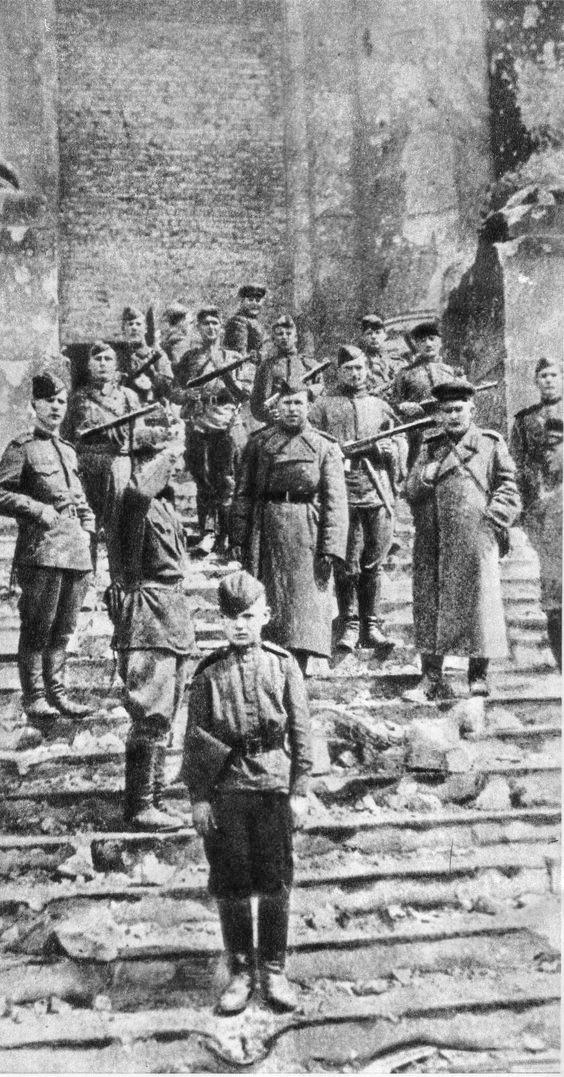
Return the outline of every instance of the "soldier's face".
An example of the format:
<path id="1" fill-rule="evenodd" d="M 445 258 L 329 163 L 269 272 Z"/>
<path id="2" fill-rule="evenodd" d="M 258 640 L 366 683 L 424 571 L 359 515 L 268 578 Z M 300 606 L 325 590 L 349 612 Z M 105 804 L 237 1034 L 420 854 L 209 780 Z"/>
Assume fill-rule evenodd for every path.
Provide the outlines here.
<path id="1" fill-rule="evenodd" d="M 241 648 L 260 643 L 262 628 L 270 621 L 270 610 L 264 597 L 260 597 L 254 604 L 234 617 L 223 616 L 223 626 L 226 637 L 232 646 Z"/>
<path id="2" fill-rule="evenodd" d="M 261 310 L 263 303 L 263 299 L 256 297 L 245 297 L 241 303 L 241 309 L 243 313 L 252 318 L 257 317 Z"/>
<path id="3" fill-rule="evenodd" d="M 219 338 L 220 330 L 220 321 L 216 317 L 208 316 L 200 321 L 198 324 L 198 329 L 203 341 L 209 343 L 213 343 Z"/>
<path id="4" fill-rule="evenodd" d="M 88 361 L 88 375 L 90 380 L 97 384 L 105 384 L 115 380 L 117 370 L 115 358 L 107 354 L 103 354 L 90 357 Z"/>
<path id="5" fill-rule="evenodd" d="M 558 367 L 555 365 L 542 369 L 536 376 L 536 382 L 542 402 L 549 402 L 558 400 L 562 393 L 561 376 Z"/>
<path id="6" fill-rule="evenodd" d="M 123 333 L 126 341 L 136 343 L 143 342 L 145 337 L 145 321 L 141 316 L 123 323 Z"/>
<path id="7" fill-rule="evenodd" d="M 446 401 L 441 406 L 439 414 L 439 419 L 444 430 L 447 434 L 456 436 L 464 434 L 468 429 L 472 421 L 475 409 L 475 406 L 472 400 L 464 401 L 457 400 L 455 401 Z"/>
<path id="8" fill-rule="evenodd" d="M 339 368 L 339 379 L 343 385 L 353 388 L 357 388 L 361 386 L 365 383 L 367 375 L 367 367 L 365 359 L 360 357 L 342 364 Z"/>
<path id="9" fill-rule="evenodd" d="M 430 335 L 420 339 L 417 344 L 419 354 L 430 360 L 436 359 L 440 356 L 441 348 L 441 340 L 440 336 L 434 335 Z"/>
<path id="10" fill-rule="evenodd" d="M 278 350 L 283 354 L 293 350 L 295 348 L 297 337 L 296 329 L 292 326 L 275 326 L 272 332 L 272 338 Z"/>
<path id="11" fill-rule="evenodd" d="M 64 418 L 67 408 L 67 394 L 66 390 L 62 390 L 52 397 L 45 399 L 35 399 L 32 401 L 37 417 L 43 426 L 48 430 L 54 431 L 58 429 Z"/>
<path id="12" fill-rule="evenodd" d="M 279 414 L 279 423 L 285 428 L 289 430 L 301 430 L 307 421 L 308 409 L 307 390 L 293 395 L 282 396 L 279 400 L 278 406 Z"/>
<path id="13" fill-rule="evenodd" d="M 362 343 L 364 347 L 369 353 L 373 352 L 380 351 L 387 339 L 385 328 L 366 328 L 362 334 Z"/>

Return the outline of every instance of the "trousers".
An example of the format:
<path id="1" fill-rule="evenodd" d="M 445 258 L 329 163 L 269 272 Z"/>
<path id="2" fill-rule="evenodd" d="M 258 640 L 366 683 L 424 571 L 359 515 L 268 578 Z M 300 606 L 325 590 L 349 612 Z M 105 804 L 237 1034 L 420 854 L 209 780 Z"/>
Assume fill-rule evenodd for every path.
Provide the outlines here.
<path id="1" fill-rule="evenodd" d="M 157 740 L 162 742 L 170 733 L 177 715 L 182 705 L 187 673 L 187 656 L 161 649 L 118 651 L 118 671 L 125 685 L 125 705 L 132 722 L 129 740 Z"/>

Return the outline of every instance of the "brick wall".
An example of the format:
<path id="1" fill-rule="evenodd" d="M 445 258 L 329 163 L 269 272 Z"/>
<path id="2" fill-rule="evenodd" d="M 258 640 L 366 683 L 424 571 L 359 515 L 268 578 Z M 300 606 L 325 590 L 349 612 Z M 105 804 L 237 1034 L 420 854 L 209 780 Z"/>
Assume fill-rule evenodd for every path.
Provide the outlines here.
<path id="1" fill-rule="evenodd" d="M 193 305 L 214 298 L 226 312 L 233 307 L 235 290 L 244 278 L 267 279 L 272 290 L 271 310 L 284 305 L 289 294 L 286 253 L 281 84 L 281 25 L 277 0 L 87 0 L 58 0 L 59 110 L 61 187 L 60 206 L 60 259 L 61 335 L 65 341 L 116 335 L 121 309 L 126 303 L 183 298 Z"/>

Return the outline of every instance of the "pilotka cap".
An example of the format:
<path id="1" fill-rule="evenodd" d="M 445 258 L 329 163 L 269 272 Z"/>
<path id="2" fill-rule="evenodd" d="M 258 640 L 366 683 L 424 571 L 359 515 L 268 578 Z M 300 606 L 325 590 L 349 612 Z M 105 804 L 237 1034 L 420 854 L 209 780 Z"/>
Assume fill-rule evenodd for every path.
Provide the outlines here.
<path id="1" fill-rule="evenodd" d="M 32 394 L 34 399 L 49 399 L 55 396 L 60 392 L 68 388 L 62 377 L 55 372 L 48 370 L 44 370 L 32 378 Z"/>
<path id="2" fill-rule="evenodd" d="M 127 322 L 137 321 L 139 319 L 145 320 L 145 315 L 141 309 L 133 306 L 127 306 L 123 309 L 122 318 L 122 322 L 126 323 Z"/>
<path id="3" fill-rule="evenodd" d="M 243 569 L 226 577 L 222 580 L 218 588 L 218 599 L 221 612 L 228 617 L 234 618 L 249 608 L 260 598 L 264 596 L 264 587 L 257 579 Z"/>
<path id="4" fill-rule="evenodd" d="M 343 345 L 338 349 L 337 357 L 338 367 L 350 361 L 364 358 L 364 353 L 358 347 L 351 345 Z"/>
<path id="5" fill-rule="evenodd" d="M 95 358 L 104 355 L 113 360 L 117 360 L 116 353 L 108 343 L 102 340 L 98 340 L 91 346 L 89 353 L 89 358 Z"/>

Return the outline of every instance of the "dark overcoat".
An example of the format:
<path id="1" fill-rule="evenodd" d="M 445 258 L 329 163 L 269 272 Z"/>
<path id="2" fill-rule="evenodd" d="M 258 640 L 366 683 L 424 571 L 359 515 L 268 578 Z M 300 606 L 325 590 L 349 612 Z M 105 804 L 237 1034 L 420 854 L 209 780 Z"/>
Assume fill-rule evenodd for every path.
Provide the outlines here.
<path id="1" fill-rule="evenodd" d="M 495 658 L 508 653 L 500 582 L 498 532 L 509 527 L 518 515 L 520 504 L 515 477 L 515 467 L 504 441 L 497 432 L 479 429 L 473 424 L 456 445 L 442 432 L 426 438 L 408 478 L 406 492 L 413 511 L 415 530 L 413 561 L 413 613 L 417 648 L 424 653 L 451 654 Z M 426 472 L 428 465 L 439 464 L 437 474 L 432 479 Z"/>
<path id="2" fill-rule="evenodd" d="M 263 582 L 272 617 L 267 633 L 276 643 L 291 650 L 302 650 L 322 656 L 330 656 L 333 603 L 332 581 L 322 577 L 318 560 L 320 554 L 345 559 L 348 527 L 347 497 L 341 453 L 334 440 L 315 430 L 307 423 L 301 432 L 291 433 L 276 425 L 251 436 L 245 450 L 231 513 L 231 542 L 242 549 L 243 566 Z"/>

